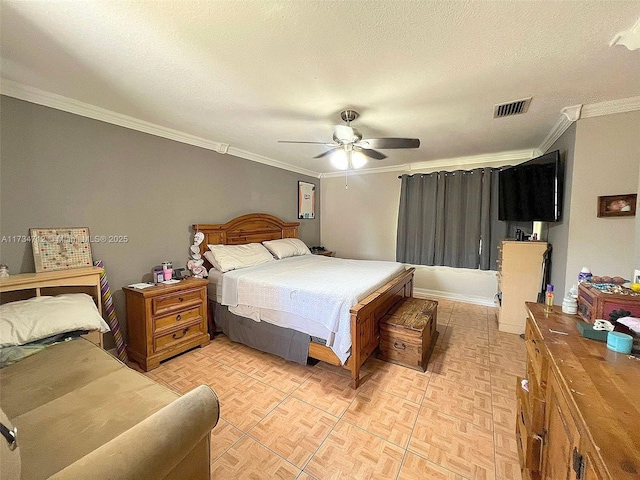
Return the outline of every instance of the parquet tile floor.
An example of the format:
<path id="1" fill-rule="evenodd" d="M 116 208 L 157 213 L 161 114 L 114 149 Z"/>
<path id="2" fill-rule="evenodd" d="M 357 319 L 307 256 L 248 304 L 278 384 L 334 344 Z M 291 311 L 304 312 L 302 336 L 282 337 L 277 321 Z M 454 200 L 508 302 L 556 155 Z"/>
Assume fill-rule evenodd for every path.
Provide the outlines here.
<path id="1" fill-rule="evenodd" d="M 372 358 L 364 364 L 363 385 L 356 391 L 349 388 L 349 371 L 320 362 L 313 366 L 302 366 L 231 342 L 221 334 L 205 348 L 197 348 L 165 362 L 145 375 L 182 394 L 200 384 L 209 384 L 218 393 L 222 417 L 212 433 L 211 460 L 212 479 L 291 479 L 310 480 L 341 479 L 520 480 L 515 434 L 516 403 L 515 396 L 516 375 L 525 375 L 525 344 L 518 336 L 497 331 L 496 308 L 439 300 L 438 310 L 439 338 L 426 372 L 422 373 Z"/>

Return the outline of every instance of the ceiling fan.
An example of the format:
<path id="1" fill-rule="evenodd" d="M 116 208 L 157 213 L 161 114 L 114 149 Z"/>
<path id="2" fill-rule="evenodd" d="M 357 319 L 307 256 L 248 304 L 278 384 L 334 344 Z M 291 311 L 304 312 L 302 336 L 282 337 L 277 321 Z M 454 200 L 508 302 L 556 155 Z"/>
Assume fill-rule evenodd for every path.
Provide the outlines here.
<path id="1" fill-rule="evenodd" d="M 419 148 L 420 144 L 420 139 L 404 138 L 389 138 L 363 139 L 361 133 L 349 124 L 360 116 L 358 112 L 349 109 L 341 112 L 340 115 L 346 125 L 336 125 L 333 134 L 333 142 L 295 141 L 289 141 L 283 140 L 278 143 L 317 144 L 334 147 L 314 157 L 319 158 L 336 153 L 341 156 L 336 165 L 338 168 L 344 169 L 349 167 L 358 168 L 364 164 L 367 160 L 362 155 L 379 161 L 388 157 L 376 149 L 392 149 Z M 354 154 L 359 155 L 361 158 L 357 161 Z M 339 165 L 344 165 L 343 168 Z"/>

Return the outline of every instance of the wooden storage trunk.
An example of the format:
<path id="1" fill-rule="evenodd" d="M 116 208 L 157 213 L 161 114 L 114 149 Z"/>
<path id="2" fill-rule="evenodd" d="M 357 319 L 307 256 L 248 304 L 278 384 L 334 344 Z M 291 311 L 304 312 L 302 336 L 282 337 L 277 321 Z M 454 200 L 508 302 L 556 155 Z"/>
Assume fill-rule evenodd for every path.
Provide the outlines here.
<path id="1" fill-rule="evenodd" d="M 596 319 L 602 319 L 609 320 L 609 315 L 612 311 L 622 309 L 630 312 L 633 317 L 640 317 L 640 296 L 634 295 L 635 296 L 628 295 L 605 293 L 587 284 L 581 283 L 579 287 L 578 298 L 578 313 L 584 320 L 593 324 Z"/>
<path id="2" fill-rule="evenodd" d="M 384 317 L 380 323 L 380 359 L 425 372 L 428 360 L 438 335 L 436 328 L 437 324 L 437 301 L 427 300 L 410 297 L 399 303 L 397 307 Z"/>

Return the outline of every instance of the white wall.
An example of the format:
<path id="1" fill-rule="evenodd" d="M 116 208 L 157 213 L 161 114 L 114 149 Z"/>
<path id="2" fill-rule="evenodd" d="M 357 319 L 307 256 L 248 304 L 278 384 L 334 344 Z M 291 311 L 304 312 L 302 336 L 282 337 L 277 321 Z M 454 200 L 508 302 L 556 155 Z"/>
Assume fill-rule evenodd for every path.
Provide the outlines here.
<path id="1" fill-rule="evenodd" d="M 594 275 L 622 276 L 630 279 L 638 262 L 637 217 L 619 217 L 597 218 L 597 196 L 638 193 L 640 160 L 640 111 L 582 119 L 577 122 L 572 184 L 565 291 L 576 281 L 578 273 L 583 266 L 588 266 Z"/>
<path id="2" fill-rule="evenodd" d="M 350 174 L 347 180 L 348 186 L 346 190 L 344 176 L 321 179 L 321 207 L 323 213 L 321 223 L 322 245 L 328 249 L 336 252 L 336 256 L 346 258 L 388 260 L 395 261 L 397 221 L 401 182 L 398 178 L 398 173 Z M 414 283 L 416 296 L 435 296 L 488 305 L 493 305 L 497 287 L 495 272 L 443 267 L 416 266 L 416 273 Z"/>

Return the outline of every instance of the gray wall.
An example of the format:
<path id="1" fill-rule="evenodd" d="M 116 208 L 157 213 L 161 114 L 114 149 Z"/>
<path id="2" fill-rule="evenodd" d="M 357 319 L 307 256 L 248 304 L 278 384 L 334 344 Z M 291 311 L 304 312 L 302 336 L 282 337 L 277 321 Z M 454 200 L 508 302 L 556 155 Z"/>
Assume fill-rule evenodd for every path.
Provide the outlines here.
<path id="1" fill-rule="evenodd" d="M 566 277 L 566 266 L 567 262 L 571 205 L 572 182 L 576 131 L 576 123 L 574 122 L 554 144 L 544 153 L 559 150 L 564 164 L 564 186 L 562 218 L 559 222 L 552 222 L 548 223 L 549 228 L 547 241 L 552 245 L 551 268 L 551 282 L 556 288 L 555 304 L 562 304 L 562 298 L 567 294 L 564 290 L 566 284 L 577 283 L 577 274 L 567 282 Z"/>
<path id="2" fill-rule="evenodd" d="M 12 274 L 35 271 L 30 244 L 8 242 L 6 236 L 28 235 L 30 227 L 88 227 L 92 236 L 127 235 L 127 243 L 92 243 L 93 260 L 103 260 L 114 296 L 117 315 L 126 332 L 123 285 L 141 281 L 153 266 L 166 260 L 185 267 L 192 241 L 191 225 L 195 223 L 222 223 L 242 214 L 257 212 L 273 214 L 287 221 L 297 221 L 297 181 L 302 180 L 321 186 L 318 179 L 135 131 L 8 97 L 2 96 L 0 106 L 0 233 L 5 239 L 0 245 L 0 263 L 7 264 Z M 316 220 L 301 220 L 300 237 L 309 245 L 320 244 L 320 212 L 317 204 Z"/>

